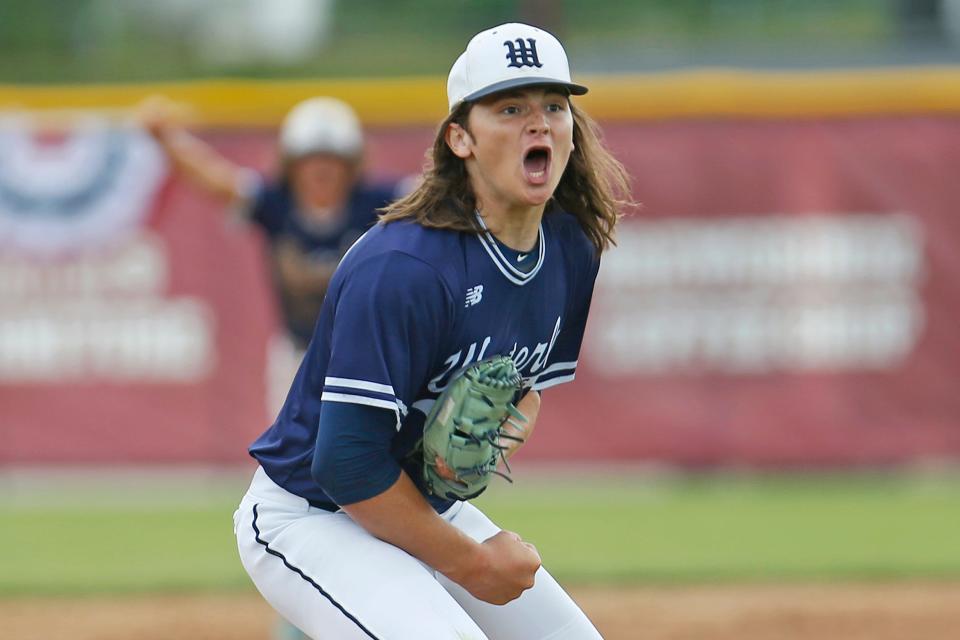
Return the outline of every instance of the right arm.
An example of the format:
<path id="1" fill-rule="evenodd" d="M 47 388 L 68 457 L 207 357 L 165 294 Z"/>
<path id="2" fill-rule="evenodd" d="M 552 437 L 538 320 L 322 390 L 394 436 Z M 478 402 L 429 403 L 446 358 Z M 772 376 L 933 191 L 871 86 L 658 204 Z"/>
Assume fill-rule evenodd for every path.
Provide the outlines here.
<path id="1" fill-rule="evenodd" d="M 138 121 L 162 148 L 179 173 L 225 203 L 239 205 L 245 204 L 250 196 L 250 171 L 232 162 L 210 146 L 175 123 L 177 107 L 165 98 L 154 97 L 145 101 L 138 109 Z"/>
<path id="2" fill-rule="evenodd" d="M 525 590 L 533 586 L 535 573 L 540 566 L 540 557 L 533 545 L 522 541 L 519 535 L 503 530 L 479 544 L 440 517 L 423 497 L 408 476 L 402 470 L 395 484 L 380 495 L 342 507 L 350 516 L 374 536 L 406 551 L 462 586 L 476 598 L 493 604 L 502 605 L 518 597 Z"/>
<path id="3" fill-rule="evenodd" d="M 477 542 L 439 516 L 390 454 L 391 442 L 396 433 L 396 413 L 385 409 L 346 402 L 327 401 L 321 409 L 318 434 L 311 469 L 314 480 L 352 519 L 377 538 L 404 550 L 462 586 L 476 598 L 495 604 L 505 604 L 533 585 L 535 574 L 540 565 L 540 558 L 533 545 L 523 542 L 517 534 L 503 531 L 482 542 Z"/>

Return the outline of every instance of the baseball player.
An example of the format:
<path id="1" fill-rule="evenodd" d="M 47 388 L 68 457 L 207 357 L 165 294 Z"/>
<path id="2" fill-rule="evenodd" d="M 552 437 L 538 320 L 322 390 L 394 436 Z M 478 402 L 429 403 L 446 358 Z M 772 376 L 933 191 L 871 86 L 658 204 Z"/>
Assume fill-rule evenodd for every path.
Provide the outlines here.
<path id="1" fill-rule="evenodd" d="M 571 81 L 567 57 L 559 40 L 541 29 L 515 22 L 477 33 L 451 68 L 447 85 L 449 114 L 440 127 L 432 151 L 432 163 L 416 190 L 387 208 L 380 221 L 346 252 L 333 277 L 316 330 L 278 419 L 249 449 L 260 465 L 233 519 L 242 563 L 260 592 L 280 613 L 312 638 L 415 640 L 579 640 L 600 638 L 592 623 L 543 567 L 536 549 L 517 534 L 500 529 L 468 501 L 435 489 L 437 477 L 468 490 L 465 469 L 422 455 L 423 434 L 465 399 L 449 404 L 451 390 L 463 388 L 464 368 L 503 355 L 522 379 L 516 409 L 527 418 L 522 428 L 504 428 L 495 449 L 507 458 L 531 435 L 540 406 L 540 391 L 573 379 L 601 253 L 611 243 L 621 195 L 628 194 L 625 170 L 600 143 L 595 125 L 570 99 L 588 89 Z M 463 427 L 483 420 L 461 417 L 452 422 Z M 486 440 L 460 438 L 464 450 Z M 478 404 L 495 404 L 481 393 Z"/>
<path id="2" fill-rule="evenodd" d="M 398 194 L 394 184 L 371 184 L 363 179 L 361 168 L 364 144 L 362 130 L 357 116 L 346 103 L 331 97 L 313 97 L 294 106 L 284 120 L 279 137 L 280 161 L 276 177 L 268 178 L 233 162 L 175 123 L 177 107 L 160 96 L 147 100 L 139 110 L 140 120 L 181 174 L 221 200 L 224 204 L 264 232 L 269 242 L 270 267 L 286 332 L 272 343 L 268 358 L 272 371 L 267 380 L 275 387 L 269 394 L 268 404 L 274 412 L 278 409 L 313 331 L 332 274 L 345 250 L 376 221 L 377 209 L 384 206 Z"/>

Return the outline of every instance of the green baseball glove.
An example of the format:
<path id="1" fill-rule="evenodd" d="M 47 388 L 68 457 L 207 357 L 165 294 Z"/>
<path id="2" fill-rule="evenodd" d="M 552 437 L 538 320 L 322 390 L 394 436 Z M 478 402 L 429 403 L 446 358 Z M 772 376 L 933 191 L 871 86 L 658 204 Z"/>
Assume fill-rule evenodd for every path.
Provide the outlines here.
<path id="1" fill-rule="evenodd" d="M 510 481 L 509 476 L 496 470 L 501 458 L 509 472 L 501 439 L 524 441 L 503 431 L 503 425 L 508 422 L 522 433 L 526 419 L 513 404 L 520 388 L 521 378 L 512 359 L 503 355 L 477 363 L 464 369 L 455 376 L 433 406 L 425 422 L 422 444 L 423 452 L 423 477 L 427 487 L 434 495 L 453 500 L 466 500 L 480 495 L 486 488 L 492 475 L 499 475 Z"/>

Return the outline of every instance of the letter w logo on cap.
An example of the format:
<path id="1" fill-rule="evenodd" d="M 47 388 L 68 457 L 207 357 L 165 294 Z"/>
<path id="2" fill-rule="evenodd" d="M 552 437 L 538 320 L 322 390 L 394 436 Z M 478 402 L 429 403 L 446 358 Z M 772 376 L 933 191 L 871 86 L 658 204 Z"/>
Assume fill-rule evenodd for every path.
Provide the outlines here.
<path id="1" fill-rule="evenodd" d="M 509 49 L 506 56 L 510 61 L 507 67 L 514 67 L 521 68 L 525 66 L 538 68 L 543 66 L 539 60 L 536 48 L 536 41 L 532 38 L 527 38 L 525 43 L 523 38 L 518 38 L 514 41 L 506 41 L 502 44 Z"/>

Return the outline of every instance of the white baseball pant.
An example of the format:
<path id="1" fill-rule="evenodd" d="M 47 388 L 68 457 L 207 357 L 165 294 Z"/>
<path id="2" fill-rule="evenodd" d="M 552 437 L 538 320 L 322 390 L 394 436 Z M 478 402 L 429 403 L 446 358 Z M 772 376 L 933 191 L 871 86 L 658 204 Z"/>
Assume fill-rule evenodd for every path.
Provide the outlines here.
<path id="1" fill-rule="evenodd" d="M 316 640 L 603 640 L 593 624 L 543 567 L 538 571 L 535 586 L 507 605 L 499 606 L 480 601 L 439 573 L 397 547 L 373 537 L 342 511 L 332 513 L 310 506 L 306 500 L 277 486 L 260 468 L 233 518 L 241 561 L 261 594 L 281 615 Z M 501 530 L 469 502 L 455 503 L 442 517 L 479 542 Z"/>

